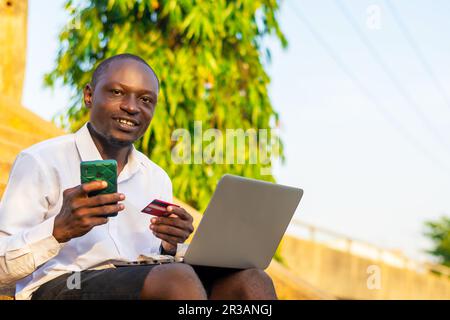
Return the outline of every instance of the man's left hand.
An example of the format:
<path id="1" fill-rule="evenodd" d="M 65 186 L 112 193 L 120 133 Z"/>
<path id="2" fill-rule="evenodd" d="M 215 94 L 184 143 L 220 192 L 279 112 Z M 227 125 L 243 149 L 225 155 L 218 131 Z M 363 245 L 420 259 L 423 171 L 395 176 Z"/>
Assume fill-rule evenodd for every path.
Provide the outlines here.
<path id="1" fill-rule="evenodd" d="M 174 255 L 176 254 L 177 246 L 178 243 L 184 243 L 194 230 L 192 217 L 185 209 L 180 207 L 168 206 L 167 211 L 171 214 L 166 217 L 156 217 L 152 218 L 150 228 L 155 236 L 162 240 L 162 246 L 165 252 Z"/>

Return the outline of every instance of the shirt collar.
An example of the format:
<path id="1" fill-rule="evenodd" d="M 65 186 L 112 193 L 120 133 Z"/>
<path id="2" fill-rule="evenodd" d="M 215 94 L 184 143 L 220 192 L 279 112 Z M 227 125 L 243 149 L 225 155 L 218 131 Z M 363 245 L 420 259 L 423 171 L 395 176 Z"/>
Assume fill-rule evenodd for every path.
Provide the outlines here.
<path id="1" fill-rule="evenodd" d="M 81 161 L 103 160 L 100 153 L 97 148 L 94 142 L 87 126 L 87 121 L 75 134 L 75 142 Z M 119 173 L 118 182 L 120 182 L 132 177 L 136 173 L 138 172 L 141 166 L 145 166 L 145 164 L 139 153 L 136 149 L 132 143 L 132 149 L 129 154 L 127 163 L 120 174 Z"/>

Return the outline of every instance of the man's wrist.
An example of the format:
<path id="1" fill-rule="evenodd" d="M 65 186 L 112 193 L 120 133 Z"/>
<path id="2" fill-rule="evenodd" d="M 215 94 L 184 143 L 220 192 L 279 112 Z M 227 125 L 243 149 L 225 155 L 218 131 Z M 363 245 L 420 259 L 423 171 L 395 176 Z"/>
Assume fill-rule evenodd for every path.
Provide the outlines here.
<path id="1" fill-rule="evenodd" d="M 165 250 L 165 249 L 162 243 L 161 243 L 160 247 L 160 251 L 162 255 L 168 255 L 175 256 L 176 254 L 176 247 L 175 250 L 171 251 Z"/>
<path id="2" fill-rule="evenodd" d="M 55 239 L 60 243 L 64 243 L 69 241 L 70 240 L 66 234 L 64 234 L 64 231 L 56 225 L 56 221 L 55 221 L 52 234 Z"/>

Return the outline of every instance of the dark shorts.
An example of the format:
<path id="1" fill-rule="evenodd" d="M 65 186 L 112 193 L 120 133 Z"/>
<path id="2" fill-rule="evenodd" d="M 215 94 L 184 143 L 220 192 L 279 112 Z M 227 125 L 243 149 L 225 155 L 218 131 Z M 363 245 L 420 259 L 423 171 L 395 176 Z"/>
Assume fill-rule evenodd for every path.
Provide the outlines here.
<path id="1" fill-rule="evenodd" d="M 42 285 L 32 296 L 32 300 L 91 300 L 112 300 L 116 299 L 123 300 L 138 300 L 145 280 L 151 269 L 159 265 L 147 265 L 143 266 L 131 266 L 98 270 L 90 270 L 82 271 L 79 275 L 79 285 L 77 285 L 75 276 L 68 280 L 75 273 L 68 273 L 60 276 Z M 192 266 L 203 284 L 209 298 L 214 281 L 235 272 L 239 269 L 220 268 L 197 266 Z M 68 282 L 74 286 L 69 290 Z"/>

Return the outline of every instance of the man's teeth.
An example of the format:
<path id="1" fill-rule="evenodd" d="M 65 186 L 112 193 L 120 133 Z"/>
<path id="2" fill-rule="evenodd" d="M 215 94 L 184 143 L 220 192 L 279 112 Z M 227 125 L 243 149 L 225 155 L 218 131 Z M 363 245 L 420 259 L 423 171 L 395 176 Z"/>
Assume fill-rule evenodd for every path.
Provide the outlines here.
<path id="1" fill-rule="evenodd" d="M 130 126 L 134 126 L 135 124 L 129 121 L 122 119 L 117 119 L 115 120 L 119 122 Z"/>

